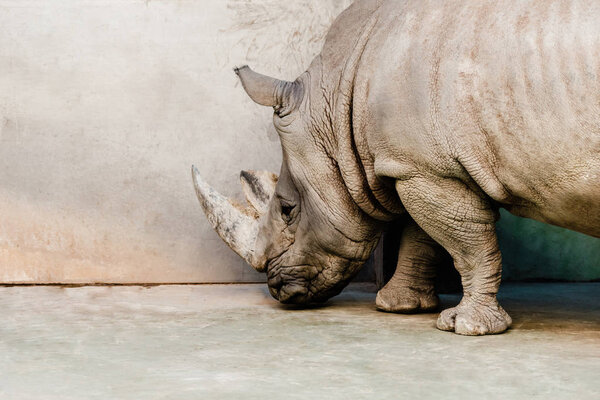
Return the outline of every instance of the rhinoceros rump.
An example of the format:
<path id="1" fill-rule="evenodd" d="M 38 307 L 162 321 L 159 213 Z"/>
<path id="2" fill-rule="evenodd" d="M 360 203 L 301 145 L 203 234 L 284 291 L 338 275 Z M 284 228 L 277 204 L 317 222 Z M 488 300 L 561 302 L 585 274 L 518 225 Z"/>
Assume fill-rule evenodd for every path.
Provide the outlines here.
<path id="1" fill-rule="evenodd" d="M 600 3 L 592 0 L 485 0 L 474 2 L 458 0 L 359 0 L 341 14 L 331 28 L 322 51 L 305 73 L 292 82 L 266 77 L 244 67 L 235 70 L 249 96 L 260 105 L 274 107 L 274 124 L 282 142 L 283 161 L 279 177 L 263 172 L 241 172 L 242 183 L 249 206 L 238 206 L 215 192 L 193 171 L 197 194 L 208 219 L 224 241 L 258 271 L 266 271 L 271 294 L 282 302 L 301 304 L 322 301 L 340 292 L 373 250 L 386 223 L 400 217 L 406 218 L 395 275 L 377 295 L 377 308 L 393 312 L 417 312 L 435 309 L 439 303 L 433 289 L 434 263 L 447 250 L 462 278 L 464 295 L 459 305 L 441 312 L 437 328 L 469 336 L 504 332 L 512 321 L 496 300 L 501 274 L 501 257 L 494 228 L 500 206 L 513 213 L 600 237 Z"/>

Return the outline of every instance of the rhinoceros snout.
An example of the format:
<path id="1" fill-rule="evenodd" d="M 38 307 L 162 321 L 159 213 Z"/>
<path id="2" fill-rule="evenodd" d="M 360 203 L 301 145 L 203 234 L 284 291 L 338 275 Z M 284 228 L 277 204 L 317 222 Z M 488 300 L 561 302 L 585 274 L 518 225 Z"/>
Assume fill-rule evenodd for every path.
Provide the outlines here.
<path id="1" fill-rule="evenodd" d="M 280 302 L 284 304 L 306 304 L 310 303 L 310 298 L 307 286 L 302 284 L 302 282 L 285 282 L 279 273 L 268 273 L 268 286 L 271 295 Z"/>
<path id="2" fill-rule="evenodd" d="M 277 298 L 281 303 L 286 304 L 298 304 L 296 305 L 306 304 L 310 303 L 310 299 L 307 295 L 309 290 L 303 286 L 295 284 L 290 284 L 281 286 L 277 292 Z"/>

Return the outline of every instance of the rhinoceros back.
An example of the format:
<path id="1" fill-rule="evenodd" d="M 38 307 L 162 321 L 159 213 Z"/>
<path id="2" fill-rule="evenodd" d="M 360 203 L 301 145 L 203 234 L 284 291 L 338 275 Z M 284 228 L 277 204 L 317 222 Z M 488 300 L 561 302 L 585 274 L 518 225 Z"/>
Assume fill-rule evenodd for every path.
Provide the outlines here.
<path id="1" fill-rule="evenodd" d="M 507 1 L 490 0 L 467 2 L 458 0 L 432 1 L 367 1 L 357 2 L 368 9 L 378 20 L 355 72 L 354 119 L 363 121 L 364 131 L 355 134 L 368 136 L 370 144 L 382 158 L 399 159 L 415 168 L 474 182 L 490 197 L 516 214 L 600 236 L 600 22 L 600 2 L 588 0 Z M 332 70 L 342 64 L 339 53 L 327 51 L 327 47 L 342 46 L 341 23 L 334 27 L 323 53 Z M 352 39 L 359 19 L 349 30 Z"/>

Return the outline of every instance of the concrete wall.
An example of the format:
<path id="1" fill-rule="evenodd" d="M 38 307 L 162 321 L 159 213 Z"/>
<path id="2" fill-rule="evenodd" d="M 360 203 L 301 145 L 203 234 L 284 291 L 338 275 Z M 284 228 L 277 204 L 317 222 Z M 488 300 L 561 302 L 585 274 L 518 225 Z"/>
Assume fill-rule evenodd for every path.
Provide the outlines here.
<path id="1" fill-rule="evenodd" d="M 514 216 L 503 210 L 501 210 L 501 219 L 497 226 L 501 251 L 503 252 L 503 279 L 516 281 L 523 280 L 558 280 L 581 281 L 600 280 L 600 239 L 535 221 Z"/>
<path id="2" fill-rule="evenodd" d="M 0 0 L 0 282 L 176 282 L 264 280 L 224 246 L 208 225 L 194 196 L 189 166 L 194 163 L 213 185 L 227 194 L 239 194 L 238 172 L 243 168 L 279 171 L 280 151 L 277 137 L 271 125 L 271 110 L 257 106 L 246 97 L 231 68 L 247 62 L 260 71 L 291 80 L 301 73 L 319 51 L 325 32 L 335 16 L 350 3 L 346 0 L 302 0 L 290 2 L 267 0 L 195 0 L 191 1 L 93 0 Z"/>
<path id="3" fill-rule="evenodd" d="M 122 0 L 0 0 L 0 282 L 220 282 L 264 280 L 230 251 L 210 229 L 194 197 L 189 170 L 193 162 L 212 184 L 230 196 L 239 193 L 238 175 L 240 168 L 278 171 L 280 159 L 279 142 L 271 124 L 271 110 L 254 105 L 242 91 L 231 67 L 248 63 L 260 71 L 291 80 L 304 70 L 321 47 L 323 36 L 333 19 L 351 0 L 190 0 L 186 1 Z M 508 216 L 499 225 L 508 278 L 539 277 L 591 279 L 600 278 L 600 241 Z"/>

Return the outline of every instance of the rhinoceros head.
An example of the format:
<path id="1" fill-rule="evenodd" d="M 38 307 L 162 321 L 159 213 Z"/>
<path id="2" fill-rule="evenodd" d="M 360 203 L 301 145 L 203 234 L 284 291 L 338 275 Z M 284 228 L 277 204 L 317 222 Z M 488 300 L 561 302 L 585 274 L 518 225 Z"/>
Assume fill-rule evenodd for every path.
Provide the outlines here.
<path id="1" fill-rule="evenodd" d="M 197 195 L 209 221 L 223 240 L 255 269 L 267 273 L 269 289 L 273 297 L 284 303 L 304 304 L 323 301 L 339 293 L 363 265 L 379 239 L 378 223 L 358 207 L 340 173 L 334 154 L 330 121 L 324 110 L 322 95 L 309 95 L 318 83 L 311 82 L 310 74 L 306 73 L 293 82 L 282 81 L 256 73 L 246 66 L 236 70 L 247 93 L 256 103 L 274 108 L 274 124 L 280 138 L 283 154 L 283 161 L 279 176 L 266 172 L 241 171 L 241 183 L 249 205 L 242 206 L 223 197 L 204 182 L 194 168 L 193 175 Z"/>

